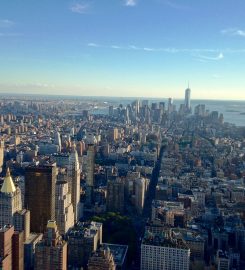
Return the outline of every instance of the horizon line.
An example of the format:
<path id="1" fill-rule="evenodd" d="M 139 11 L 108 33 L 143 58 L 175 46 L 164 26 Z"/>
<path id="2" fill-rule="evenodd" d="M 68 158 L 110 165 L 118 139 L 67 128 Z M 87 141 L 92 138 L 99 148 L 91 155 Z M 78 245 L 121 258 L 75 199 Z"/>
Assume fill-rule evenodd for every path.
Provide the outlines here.
<path id="1" fill-rule="evenodd" d="M 12 92 L 14 93 L 1 92 L 0 90 L 0 95 L 13 96 L 38 96 L 57 97 L 72 97 L 91 98 L 110 98 L 121 99 L 119 98 L 128 99 L 152 99 L 150 100 L 159 99 L 164 99 L 169 100 L 167 99 L 171 98 L 174 100 L 183 100 L 186 98 L 182 97 L 184 98 L 166 97 L 151 97 L 143 96 L 139 97 L 135 96 L 119 96 L 99 95 L 93 95 L 89 96 L 85 95 L 79 95 L 63 94 L 57 95 L 59 94 L 52 94 L 32 93 L 20 93 Z M 204 98 L 191 98 L 192 101 L 226 101 L 241 102 L 245 102 L 245 99 L 222 99 L 208 98 L 202 99 Z"/>

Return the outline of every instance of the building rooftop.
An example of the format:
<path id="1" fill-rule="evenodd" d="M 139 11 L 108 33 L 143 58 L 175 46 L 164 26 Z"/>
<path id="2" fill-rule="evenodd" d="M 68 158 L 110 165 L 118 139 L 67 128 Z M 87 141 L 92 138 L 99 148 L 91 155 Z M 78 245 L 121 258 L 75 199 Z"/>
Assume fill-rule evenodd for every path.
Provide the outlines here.
<path id="1" fill-rule="evenodd" d="M 6 225 L 2 227 L 0 227 L 0 232 L 6 232 L 12 227 L 14 226 L 11 225 Z"/>
<path id="2" fill-rule="evenodd" d="M 31 233 L 25 242 L 25 244 L 29 244 L 35 241 L 36 240 L 38 240 L 42 235 L 43 234 L 39 234 Z"/>
<path id="3" fill-rule="evenodd" d="M 103 243 L 102 245 L 103 249 L 105 249 L 109 248 L 114 260 L 115 264 L 118 266 L 122 266 L 124 264 L 126 257 L 128 249 L 128 246 L 126 245 L 119 245 L 115 244 Z"/>
<path id="4" fill-rule="evenodd" d="M 79 237 L 83 237 L 90 238 L 95 236 L 100 228 L 101 228 L 102 224 L 103 223 L 93 222 L 79 222 L 69 231 L 68 236 L 68 237 L 73 236 Z"/>
<path id="5" fill-rule="evenodd" d="M 6 177 L 4 179 L 3 186 L 2 184 L 1 191 L 3 193 L 13 193 L 17 190 L 16 189 L 15 185 L 10 174 L 10 171 L 8 167 L 6 174 Z"/>
<path id="6" fill-rule="evenodd" d="M 161 247 L 175 248 L 180 249 L 189 250 L 189 249 L 182 239 L 176 239 L 168 237 L 165 236 L 164 233 L 160 234 L 155 234 L 148 231 L 147 232 L 146 230 L 145 235 L 142 241 L 142 245 L 160 246 Z"/>

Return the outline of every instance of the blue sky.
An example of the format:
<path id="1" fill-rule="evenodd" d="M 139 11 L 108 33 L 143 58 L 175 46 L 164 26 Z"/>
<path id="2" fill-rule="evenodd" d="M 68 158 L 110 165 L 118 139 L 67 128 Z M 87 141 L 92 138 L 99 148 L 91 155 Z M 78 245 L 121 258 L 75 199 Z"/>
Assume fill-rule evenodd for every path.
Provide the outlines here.
<path id="1" fill-rule="evenodd" d="M 85 1 L 51 0 L 35 1 L 31 0 L 1 0 L 0 5 L 0 92 L 58 94 L 113 96 L 131 96 L 168 97 L 181 98 L 189 80 L 193 98 L 214 99 L 245 99 L 245 0 L 239 0 L 89 0 Z"/>

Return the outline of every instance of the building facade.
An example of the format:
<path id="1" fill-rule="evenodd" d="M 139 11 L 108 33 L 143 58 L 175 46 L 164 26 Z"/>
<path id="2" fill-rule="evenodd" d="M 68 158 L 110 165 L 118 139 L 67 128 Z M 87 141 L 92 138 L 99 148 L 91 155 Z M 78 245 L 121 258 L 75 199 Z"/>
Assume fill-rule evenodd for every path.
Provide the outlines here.
<path id="1" fill-rule="evenodd" d="M 59 231 L 61 235 L 64 235 L 69 229 L 70 228 L 74 226 L 74 217 L 73 206 L 71 200 L 71 195 L 69 192 L 68 182 L 64 181 L 58 181 L 56 184 L 55 205 L 55 218 L 57 225 Z"/>
<path id="2" fill-rule="evenodd" d="M 0 193 L 0 227 L 10 224 L 10 225 L 14 225 L 14 214 L 18 211 L 22 209 L 21 192 L 19 188 L 20 187 L 16 187 L 11 177 L 9 169 L 7 169 L 6 177 L 4 179 L 3 185 L 2 185 Z"/>
<path id="3" fill-rule="evenodd" d="M 107 207 L 107 211 L 114 212 L 118 212 L 123 213 L 124 211 L 124 200 L 125 196 L 124 194 L 125 184 L 123 180 L 123 179 L 118 178 L 115 180 L 109 180 L 107 184 L 107 201 L 106 199 Z"/>
<path id="4" fill-rule="evenodd" d="M 67 244 L 66 242 L 62 240 L 61 236 L 59 234 L 57 227 L 56 222 L 52 220 L 49 220 L 47 225 L 47 229 L 44 234 L 43 240 L 36 245 L 35 264 L 35 269 L 38 270 L 42 269 L 49 270 L 66 270 L 67 268 Z"/>
<path id="5" fill-rule="evenodd" d="M 69 158 L 68 175 L 68 190 L 71 195 L 71 201 L 73 206 L 74 216 L 74 222 L 76 222 L 79 220 L 80 206 L 80 168 L 78 156 L 75 146 L 74 144 L 73 147 L 73 148 Z"/>
<path id="6" fill-rule="evenodd" d="M 55 193 L 56 171 L 56 163 L 36 166 L 30 166 L 26 168 L 25 175 L 25 205 L 26 209 L 30 210 L 31 220 L 30 226 L 31 232 L 40 233 L 44 233 L 48 220 L 54 220 L 55 216 Z"/>
<path id="7" fill-rule="evenodd" d="M 190 250 L 183 242 L 179 241 L 175 241 L 172 239 L 166 238 L 162 235 L 158 235 L 147 232 L 142 242 L 141 247 L 141 270 L 159 270 L 166 269 L 173 270 L 171 269 L 178 270 L 189 270 L 190 260 Z"/>

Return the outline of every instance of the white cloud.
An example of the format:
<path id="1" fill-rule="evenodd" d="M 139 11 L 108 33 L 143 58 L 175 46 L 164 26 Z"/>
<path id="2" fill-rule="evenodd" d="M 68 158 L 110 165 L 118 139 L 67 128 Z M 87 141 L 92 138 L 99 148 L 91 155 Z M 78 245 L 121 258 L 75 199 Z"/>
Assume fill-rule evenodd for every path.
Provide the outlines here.
<path id="1" fill-rule="evenodd" d="M 87 46 L 92 47 L 100 47 L 100 45 L 95 43 L 88 43 Z"/>
<path id="2" fill-rule="evenodd" d="M 114 49 L 122 49 L 121 46 L 116 45 L 112 45 L 111 48 Z"/>
<path id="3" fill-rule="evenodd" d="M 88 3 L 76 3 L 74 4 L 70 7 L 70 10 L 75 13 L 84 14 L 87 12 L 90 7 Z"/>
<path id="4" fill-rule="evenodd" d="M 0 27 L 3 28 L 8 28 L 13 26 L 14 24 L 14 22 L 10 20 L 6 19 L 1 19 L 0 22 Z"/>
<path id="5" fill-rule="evenodd" d="M 142 49 L 145 51 L 155 51 L 157 49 L 151 48 L 146 47 Z"/>
<path id="6" fill-rule="evenodd" d="M 229 28 L 221 30 L 221 32 L 223 35 L 236 36 L 245 37 L 245 30 L 243 30 L 236 28 Z"/>
<path id="7" fill-rule="evenodd" d="M 223 59 L 224 57 L 223 53 L 221 52 L 216 56 L 212 56 L 202 55 L 200 54 L 196 56 L 198 59 L 206 61 L 205 60 L 209 61 L 207 60 L 214 61 L 219 61 Z"/>
<path id="8" fill-rule="evenodd" d="M 238 49 L 224 48 L 186 48 L 164 47 L 142 47 L 131 44 L 132 45 L 127 45 L 123 46 L 114 44 L 108 44 L 106 45 L 94 43 L 88 43 L 87 46 L 90 47 L 104 48 L 108 49 L 129 50 L 135 51 L 156 52 L 160 53 L 177 54 L 190 54 L 198 59 L 202 59 L 203 61 L 201 62 L 205 62 L 205 60 L 213 60 L 213 61 L 217 60 L 221 60 L 224 58 L 224 54 L 245 54 L 245 48 Z"/>
<path id="9" fill-rule="evenodd" d="M 136 0 L 126 0 L 125 5 L 126 6 L 130 6 L 131 7 L 136 6 L 137 2 Z"/>

